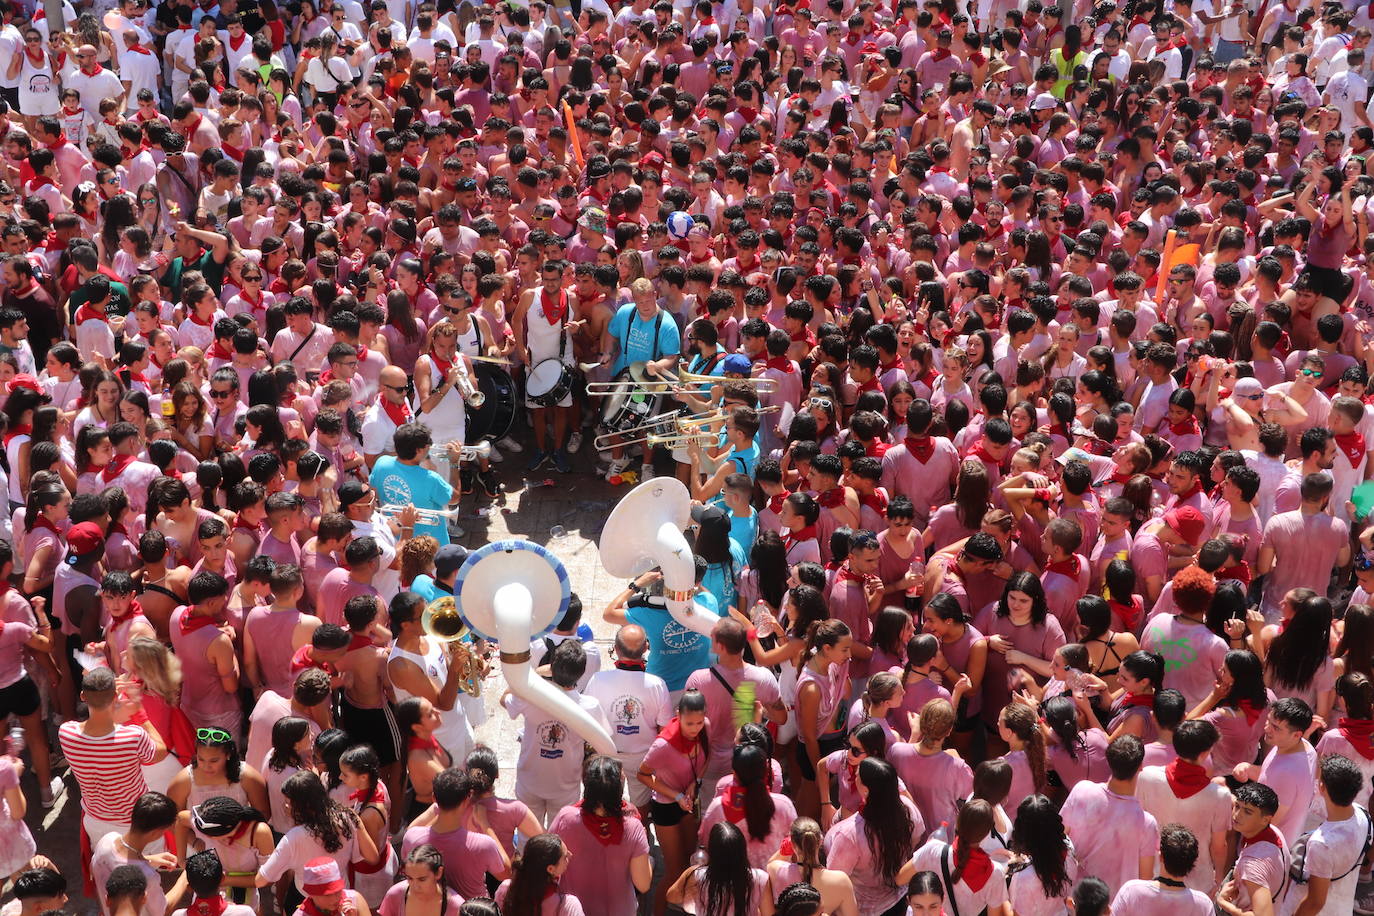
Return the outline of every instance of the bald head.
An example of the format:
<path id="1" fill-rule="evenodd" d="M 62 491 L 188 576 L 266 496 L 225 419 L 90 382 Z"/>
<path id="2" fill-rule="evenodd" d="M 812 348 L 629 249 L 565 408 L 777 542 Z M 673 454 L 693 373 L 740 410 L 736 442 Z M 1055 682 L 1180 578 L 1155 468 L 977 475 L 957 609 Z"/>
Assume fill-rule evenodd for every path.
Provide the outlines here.
<path id="1" fill-rule="evenodd" d="M 626 660 L 642 660 L 648 649 L 647 635 L 641 626 L 633 624 L 626 624 L 618 630 L 615 639 L 615 651 L 618 658 Z"/>
<path id="2" fill-rule="evenodd" d="M 404 370 L 396 366 L 389 365 L 382 369 L 379 375 L 379 380 L 382 395 L 393 404 L 401 404 L 406 398 L 408 381 Z"/>

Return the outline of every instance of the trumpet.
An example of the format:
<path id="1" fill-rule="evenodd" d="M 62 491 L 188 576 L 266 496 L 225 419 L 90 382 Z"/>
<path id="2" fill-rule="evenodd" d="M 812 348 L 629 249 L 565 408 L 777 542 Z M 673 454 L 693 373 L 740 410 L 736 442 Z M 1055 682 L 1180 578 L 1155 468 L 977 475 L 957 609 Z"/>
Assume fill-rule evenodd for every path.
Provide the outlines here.
<path id="1" fill-rule="evenodd" d="M 459 460 L 465 462 L 480 460 L 489 457 L 491 453 L 491 447 L 489 442 L 484 440 L 471 445 L 464 444 L 461 449 Z M 446 444 L 435 444 L 430 447 L 428 455 L 432 461 L 437 462 L 442 461 L 451 462 L 451 458 Z"/>
<path id="2" fill-rule="evenodd" d="M 416 519 L 419 523 L 427 525 L 443 525 L 447 520 L 459 517 L 460 510 L 455 508 L 440 510 L 421 509 L 410 506 L 390 504 L 381 506 L 378 511 L 385 518 L 395 518 L 407 509 L 414 508 Z"/>
<path id="3" fill-rule="evenodd" d="M 456 378 L 454 386 L 464 401 L 474 409 L 480 409 L 486 400 L 486 395 L 474 386 L 471 379 L 465 373 L 461 373 Z"/>
<path id="4" fill-rule="evenodd" d="M 659 431 L 666 431 L 672 428 L 671 424 L 682 416 L 678 410 L 670 410 L 648 417 L 640 424 L 620 430 L 616 430 L 596 437 L 594 447 L 599 450 L 606 450 L 618 445 L 625 445 L 643 441 L 646 437 Z M 713 422 L 719 418 L 720 410 L 710 410 L 686 419 L 711 417 L 707 422 Z M 682 428 L 680 421 L 677 428 Z"/>
<path id="5" fill-rule="evenodd" d="M 754 388 L 757 394 L 772 394 L 777 392 L 778 384 L 775 379 L 763 377 L 754 377 L 734 379 L 705 375 L 684 371 L 678 376 L 684 388 L 703 389 L 707 391 L 728 381 L 734 384 L 745 384 Z"/>
<path id="6" fill-rule="evenodd" d="M 697 429 L 723 422 L 730 417 L 730 409 L 718 408 L 712 411 L 687 417 L 680 418 L 677 422 L 677 426 L 680 431 L 686 432 L 693 429 Z M 779 411 L 781 406 L 771 405 L 754 409 L 757 414 L 764 414 Z"/>

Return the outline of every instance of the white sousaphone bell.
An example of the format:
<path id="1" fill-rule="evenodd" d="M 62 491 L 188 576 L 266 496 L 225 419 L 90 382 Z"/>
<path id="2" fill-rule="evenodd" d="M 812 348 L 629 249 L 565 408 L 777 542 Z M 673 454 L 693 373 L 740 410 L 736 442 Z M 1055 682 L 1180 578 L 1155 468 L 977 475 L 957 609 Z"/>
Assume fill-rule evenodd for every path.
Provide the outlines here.
<path id="1" fill-rule="evenodd" d="M 572 590 L 562 563 L 545 547 L 525 540 L 505 540 L 487 544 L 470 554 L 459 571 L 455 585 L 459 612 L 473 634 L 498 644 L 502 671 L 511 693 L 543 711 L 558 717 L 599 754 L 615 754 L 612 738 L 592 716 L 564 692 L 535 674 L 531 661 L 531 642 L 549 633 L 568 608 Z"/>
<path id="2" fill-rule="evenodd" d="M 695 603 L 692 599 L 696 584 L 694 554 L 683 533 L 691 524 L 691 496 L 685 485 L 675 478 L 656 478 L 642 483 L 620 500 L 605 523 L 599 544 L 600 559 L 606 571 L 617 578 L 631 578 L 656 567 L 661 570 L 664 582 L 667 609 L 678 623 L 689 630 L 710 636 L 719 615 Z"/>

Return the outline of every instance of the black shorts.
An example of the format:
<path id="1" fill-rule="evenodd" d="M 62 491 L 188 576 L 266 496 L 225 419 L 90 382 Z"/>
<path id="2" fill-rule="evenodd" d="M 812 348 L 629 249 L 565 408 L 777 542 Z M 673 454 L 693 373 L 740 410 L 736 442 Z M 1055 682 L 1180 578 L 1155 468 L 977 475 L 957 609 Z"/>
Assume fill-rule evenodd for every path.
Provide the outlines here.
<path id="1" fill-rule="evenodd" d="M 686 817 L 687 813 L 677 802 L 663 803 L 653 800 L 651 804 L 651 821 L 655 826 L 664 827 L 670 827 L 678 825 Z"/>
<path id="2" fill-rule="evenodd" d="M 400 736 L 390 704 L 374 709 L 356 707 L 349 702 L 345 696 L 340 696 L 340 727 L 357 741 L 371 745 L 377 754 L 381 766 L 387 766 L 402 759 Z"/>
<path id="3" fill-rule="evenodd" d="M 0 689 L 0 719 L 13 715 L 20 717 L 31 715 L 39 709 L 41 702 L 39 691 L 32 678 L 26 675 L 22 678 L 9 686 Z"/>
<path id="4" fill-rule="evenodd" d="M 19 91 L 17 87 L 11 88 L 0 88 L 0 99 L 2 99 L 8 104 L 11 114 L 20 114 L 20 102 Z"/>
<path id="5" fill-rule="evenodd" d="M 804 778 L 813 782 L 817 780 L 817 774 L 811 761 L 804 741 L 798 740 L 795 746 L 795 758 L 800 771 Z M 824 737 L 818 740 L 818 745 L 822 759 L 835 751 L 843 749 L 847 744 L 847 732 Z"/>

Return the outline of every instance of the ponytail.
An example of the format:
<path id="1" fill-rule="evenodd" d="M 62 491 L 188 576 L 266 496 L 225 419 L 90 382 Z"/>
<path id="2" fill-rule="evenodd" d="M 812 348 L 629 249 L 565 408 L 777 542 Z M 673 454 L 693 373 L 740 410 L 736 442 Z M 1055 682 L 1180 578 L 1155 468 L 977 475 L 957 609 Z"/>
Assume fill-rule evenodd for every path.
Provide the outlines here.
<path id="1" fill-rule="evenodd" d="M 1029 707 L 1016 703 L 1012 703 L 1003 708 L 1002 721 L 1013 734 L 1024 743 L 1026 756 L 1031 772 L 1035 794 L 1044 794 L 1046 783 L 1046 759 L 1045 740 L 1040 728 L 1037 716 Z"/>

